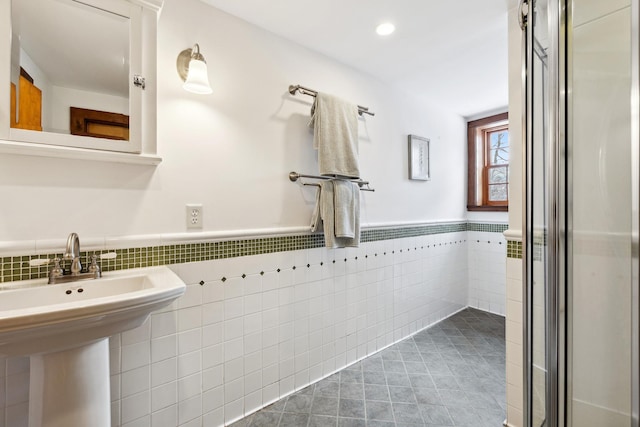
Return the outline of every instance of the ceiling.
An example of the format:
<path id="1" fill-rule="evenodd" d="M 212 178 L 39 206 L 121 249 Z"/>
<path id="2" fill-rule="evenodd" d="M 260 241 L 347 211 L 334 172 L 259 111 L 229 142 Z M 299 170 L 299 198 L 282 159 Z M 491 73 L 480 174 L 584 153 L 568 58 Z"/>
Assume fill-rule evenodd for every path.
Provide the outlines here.
<path id="1" fill-rule="evenodd" d="M 506 107 L 508 102 L 507 45 L 507 14 L 509 0 L 272 0 L 200 0 L 208 4 L 373 76 L 394 87 L 402 89 L 437 105 L 466 117 L 474 116 Z M 375 33 L 376 25 L 387 21 L 392 22 L 397 29 L 391 36 L 381 37 Z"/>

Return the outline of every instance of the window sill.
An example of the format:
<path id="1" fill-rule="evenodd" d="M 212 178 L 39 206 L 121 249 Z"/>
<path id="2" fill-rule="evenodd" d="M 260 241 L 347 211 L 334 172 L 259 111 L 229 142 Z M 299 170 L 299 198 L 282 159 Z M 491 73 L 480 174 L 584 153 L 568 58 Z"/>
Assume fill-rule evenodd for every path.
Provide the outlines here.
<path id="1" fill-rule="evenodd" d="M 12 141 L 0 140 L 0 153 L 31 156 L 97 161 L 123 163 L 154 166 L 159 164 L 162 160 L 160 156 L 145 154 L 136 154 L 106 151 L 80 148 L 68 147 Z"/>
<path id="2" fill-rule="evenodd" d="M 467 211 L 480 211 L 491 212 L 489 211 L 498 212 L 508 212 L 508 206 L 471 206 L 467 205 Z"/>

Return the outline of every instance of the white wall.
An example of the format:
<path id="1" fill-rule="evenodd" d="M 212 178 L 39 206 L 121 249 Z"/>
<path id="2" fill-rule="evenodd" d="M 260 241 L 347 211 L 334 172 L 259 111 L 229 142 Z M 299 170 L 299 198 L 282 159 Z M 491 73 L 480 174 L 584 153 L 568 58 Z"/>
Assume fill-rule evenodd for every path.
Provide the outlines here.
<path id="1" fill-rule="evenodd" d="M 297 83 L 335 94 L 371 108 L 377 115 L 359 121 L 361 174 L 376 188 L 376 193 L 363 193 L 362 216 L 363 224 L 464 218 L 465 146 L 465 124 L 461 117 L 425 104 L 370 77 L 250 25 L 195 0 L 167 0 L 160 17 L 158 40 L 158 151 L 164 161 L 156 168 L 139 166 L 3 155 L 0 159 L 0 182 L 5 196 L 13 201 L 3 205 L 0 240 L 60 239 L 61 245 L 69 231 L 76 231 L 83 238 L 185 231 L 185 203 L 203 203 L 205 231 L 267 228 L 306 225 L 310 217 L 314 189 L 300 187 L 288 181 L 287 174 L 292 170 L 309 173 L 317 172 L 316 155 L 311 145 L 312 135 L 307 125 L 312 98 L 300 95 L 293 97 L 287 93 L 288 85 Z M 184 92 L 174 64 L 179 51 L 198 42 L 207 61 L 214 94 L 206 97 Z M 432 181 L 414 182 L 407 180 L 407 134 L 411 133 L 431 138 Z M 71 197 L 83 203 L 59 203 Z"/>
<path id="2" fill-rule="evenodd" d="M 69 88 L 57 86 L 52 86 L 47 107 L 51 116 L 51 126 L 47 131 L 62 133 L 70 133 L 70 107 L 83 108 L 122 114 L 129 115 L 129 99 L 123 97 Z"/>

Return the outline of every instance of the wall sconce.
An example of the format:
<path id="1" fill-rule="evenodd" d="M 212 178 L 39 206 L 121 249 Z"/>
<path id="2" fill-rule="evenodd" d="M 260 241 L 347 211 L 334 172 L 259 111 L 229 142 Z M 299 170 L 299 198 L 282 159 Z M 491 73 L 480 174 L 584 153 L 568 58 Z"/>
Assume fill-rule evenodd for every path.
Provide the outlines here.
<path id="1" fill-rule="evenodd" d="M 178 55 L 177 62 L 177 67 L 178 73 L 184 82 L 183 88 L 188 91 L 199 94 L 211 94 L 212 90 L 209 83 L 206 62 L 199 50 L 199 45 L 196 43 L 192 49 L 185 49 Z"/>

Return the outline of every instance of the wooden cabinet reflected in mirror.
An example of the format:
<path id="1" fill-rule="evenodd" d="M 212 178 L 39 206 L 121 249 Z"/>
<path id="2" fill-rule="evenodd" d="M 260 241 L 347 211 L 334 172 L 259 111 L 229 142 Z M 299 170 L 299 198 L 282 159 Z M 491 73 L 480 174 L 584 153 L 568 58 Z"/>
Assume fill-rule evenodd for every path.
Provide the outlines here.
<path id="1" fill-rule="evenodd" d="M 74 107 L 70 107 L 70 130 L 72 135 L 76 135 L 105 138 L 116 140 L 129 140 L 129 115 L 80 108 Z"/>
<path id="2" fill-rule="evenodd" d="M 35 86 L 33 78 L 21 67 L 18 86 L 18 89 L 14 83 L 11 83 L 10 110 L 10 124 L 11 128 L 42 131 L 42 92 L 39 88 Z"/>

